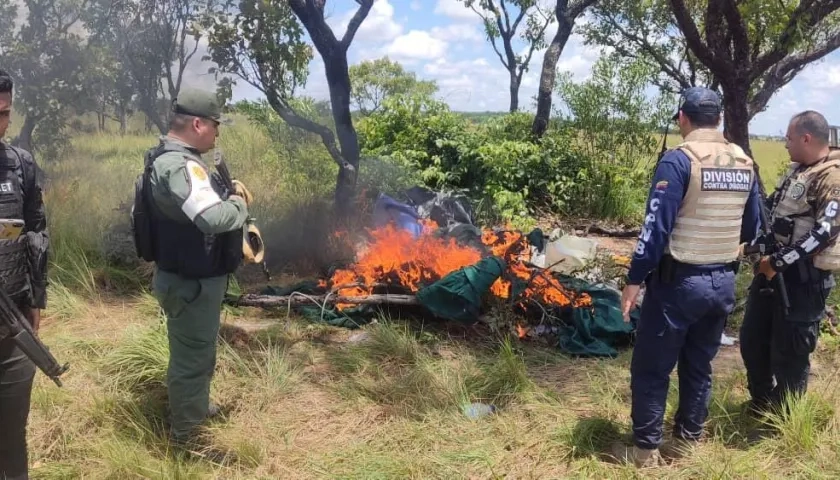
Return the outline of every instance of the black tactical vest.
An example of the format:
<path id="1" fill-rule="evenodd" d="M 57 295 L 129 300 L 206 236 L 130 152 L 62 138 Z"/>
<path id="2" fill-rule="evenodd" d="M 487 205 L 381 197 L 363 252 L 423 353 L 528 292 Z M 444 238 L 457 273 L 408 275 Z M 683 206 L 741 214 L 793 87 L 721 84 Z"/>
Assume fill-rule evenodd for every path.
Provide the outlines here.
<path id="1" fill-rule="evenodd" d="M 155 205 L 150 188 L 145 188 L 145 193 L 149 202 L 152 228 L 150 234 L 154 258 L 159 269 L 189 278 L 204 278 L 224 275 L 234 272 L 243 259 L 242 241 L 244 232 L 240 229 L 216 235 L 209 235 L 201 232 L 197 226 L 185 218 L 176 220 L 169 218 Z M 146 164 L 150 167 L 156 159 L 166 152 L 177 151 L 191 157 L 198 157 L 198 152 L 172 142 L 163 142 L 146 153 Z M 215 172 L 211 176 L 213 188 L 224 201 L 231 193 L 226 191 Z"/>
<path id="2" fill-rule="evenodd" d="M 19 303 L 27 302 L 30 294 L 29 275 L 29 266 L 27 254 L 27 237 L 21 230 L 21 235 L 14 239 L 0 239 L 0 285 L 13 300 Z M 0 220 L 24 220 L 24 209 L 23 170 L 22 160 L 16 150 L 8 146 L 0 144 Z"/>

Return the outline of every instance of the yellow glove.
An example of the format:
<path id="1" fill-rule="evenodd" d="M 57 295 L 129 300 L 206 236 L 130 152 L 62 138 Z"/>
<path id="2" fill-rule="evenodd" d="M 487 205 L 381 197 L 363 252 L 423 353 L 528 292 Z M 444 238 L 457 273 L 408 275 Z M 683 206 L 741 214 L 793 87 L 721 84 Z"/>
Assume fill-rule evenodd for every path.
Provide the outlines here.
<path id="1" fill-rule="evenodd" d="M 242 182 L 238 180 L 234 180 L 232 181 L 234 188 L 234 194 L 241 197 L 246 201 L 246 205 L 250 205 L 253 199 L 252 195 Z"/>

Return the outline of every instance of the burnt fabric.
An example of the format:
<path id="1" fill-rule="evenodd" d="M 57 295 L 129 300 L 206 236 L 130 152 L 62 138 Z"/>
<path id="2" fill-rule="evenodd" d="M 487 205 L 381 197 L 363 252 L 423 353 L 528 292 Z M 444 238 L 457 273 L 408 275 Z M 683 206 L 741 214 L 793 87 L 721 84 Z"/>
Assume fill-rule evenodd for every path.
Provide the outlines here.
<path id="1" fill-rule="evenodd" d="M 639 312 L 638 308 L 631 312 L 631 323 L 625 323 L 621 313 L 619 292 L 603 285 L 595 285 L 579 279 L 554 273 L 561 284 L 577 294 L 589 294 L 592 300 L 592 306 L 576 308 L 545 305 L 553 313 L 555 327 L 558 332 L 557 347 L 562 353 L 584 357 L 615 357 L 619 347 L 629 344 Z M 504 271 L 504 263 L 497 257 L 486 257 L 475 264 L 453 272 L 443 278 L 420 289 L 416 295 L 422 309 L 444 320 L 463 322 L 476 322 L 484 299 L 489 294 L 491 286 Z M 371 322 L 383 307 L 375 305 L 361 305 L 342 310 L 312 306 L 300 306 L 296 310 L 311 321 L 346 328 L 357 328 Z M 323 295 L 327 291 L 312 280 L 285 287 L 268 286 L 260 292 L 265 295 L 287 296 L 295 292 L 310 295 Z M 511 293 L 515 299 L 526 287 L 526 282 L 510 278 L 513 282 Z"/>
<path id="2" fill-rule="evenodd" d="M 505 262 L 500 258 L 492 256 L 483 259 L 471 266 L 460 269 L 447 275 L 440 280 L 427 287 L 420 289 L 416 295 L 417 300 L 427 309 L 438 317 L 449 320 L 467 322 L 474 322 L 478 317 L 481 307 L 483 298 L 489 291 L 493 283 L 501 276 L 505 269 Z"/>
<path id="3" fill-rule="evenodd" d="M 758 406 L 780 405 L 786 393 L 802 394 L 806 391 L 810 367 L 809 355 L 815 350 L 827 298 L 834 284 L 833 277 L 825 273 L 824 278 L 805 283 L 796 282 L 794 278 L 787 278 L 788 297 L 791 304 L 790 313 L 784 317 L 779 296 L 762 290 L 767 286 L 767 279 L 762 275 L 755 276 L 749 290 L 749 296 L 740 335 L 740 348 L 747 372 L 748 386 L 753 402 Z"/>
<path id="4" fill-rule="evenodd" d="M 641 449 L 656 449 L 662 444 L 664 414 L 671 373 L 677 365 L 679 382 L 679 406 L 674 417 L 674 437 L 695 441 L 701 436 L 707 416 L 711 389 L 712 360 L 718 352 L 721 336 L 727 319 L 733 310 L 735 302 L 735 274 L 732 269 L 703 270 L 682 263 L 675 271 L 674 279 L 667 283 L 661 282 L 656 273 L 649 277 L 636 332 L 636 339 L 631 363 L 632 419 L 634 443 Z"/>

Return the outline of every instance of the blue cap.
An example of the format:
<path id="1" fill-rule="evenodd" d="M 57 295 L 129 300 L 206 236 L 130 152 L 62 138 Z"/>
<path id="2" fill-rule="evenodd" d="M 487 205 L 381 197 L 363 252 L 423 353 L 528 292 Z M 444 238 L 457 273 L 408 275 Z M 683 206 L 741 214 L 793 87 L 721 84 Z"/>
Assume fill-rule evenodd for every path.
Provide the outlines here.
<path id="1" fill-rule="evenodd" d="M 720 96 L 713 90 L 703 87 L 691 87 L 684 90 L 681 95 L 681 104 L 679 109 L 688 115 L 697 114 L 706 114 L 719 115 L 722 110 Z M 679 110 L 672 118 L 675 120 L 679 117 Z"/>

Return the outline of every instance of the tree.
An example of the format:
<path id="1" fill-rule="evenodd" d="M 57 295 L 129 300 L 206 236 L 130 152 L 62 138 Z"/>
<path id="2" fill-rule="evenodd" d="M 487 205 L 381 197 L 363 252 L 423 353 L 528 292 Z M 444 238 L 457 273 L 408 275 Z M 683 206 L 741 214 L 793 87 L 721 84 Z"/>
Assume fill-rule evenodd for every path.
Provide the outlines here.
<path id="1" fill-rule="evenodd" d="M 539 0 L 508 0 L 508 4 L 503 0 L 460 0 L 482 18 L 487 37 L 509 75 L 510 105 L 509 112 L 516 112 L 519 107 L 519 90 L 523 75 L 528 69 L 534 51 L 545 48 L 545 29 L 553 22 L 554 18 L 549 9 L 541 5 Z M 514 54 L 513 41 L 524 19 L 524 28 L 520 33 L 520 38 L 526 42 L 527 53 L 523 55 Z M 515 6 L 518 10 L 512 24 L 511 17 L 514 13 L 511 8 Z M 496 42 L 501 39 L 501 50 Z"/>
<path id="2" fill-rule="evenodd" d="M 722 91 L 724 107 L 724 127 L 726 136 L 750 153 L 748 125 L 751 119 L 766 108 L 769 101 L 780 88 L 787 84 L 807 65 L 821 59 L 840 46 L 840 0 L 709 0 L 705 2 L 687 2 L 683 0 L 605 0 L 597 10 L 598 22 L 590 28 L 587 38 L 610 46 L 629 58 L 644 58 L 657 64 L 671 82 L 658 81 L 682 88 L 700 83 Z"/>
<path id="3" fill-rule="evenodd" d="M 212 59 L 218 64 L 221 72 L 234 74 L 262 92 L 271 106 L 284 121 L 293 126 L 319 135 L 330 156 L 339 166 L 335 197 L 336 207 L 340 214 L 349 213 L 356 184 L 359 161 L 359 144 L 350 113 L 350 80 L 347 59 L 347 51 L 358 29 L 370 11 L 374 0 L 357 0 L 360 6 L 350 21 L 342 38 L 338 39 L 327 24 L 324 17 L 325 0 L 240 0 L 235 15 L 225 12 L 211 20 L 209 41 Z M 312 48 L 303 41 L 304 27 L 322 58 L 329 87 L 331 107 L 336 133 L 329 128 L 300 114 L 294 107 L 292 97 L 297 86 L 305 84 L 308 64 L 313 56 Z M 336 135 L 340 149 L 336 146 Z"/>
<path id="4" fill-rule="evenodd" d="M 219 0 L 94 0 L 99 3 L 92 9 L 88 21 L 96 43 L 109 46 L 120 63 L 120 70 L 129 78 L 137 97 L 138 107 L 163 135 L 168 129 L 169 108 L 164 108 L 180 91 L 185 72 L 197 52 L 203 33 L 198 27 L 206 17 L 212 15 L 220 8 Z"/>
<path id="5" fill-rule="evenodd" d="M 435 81 L 418 80 L 413 72 L 406 72 L 400 63 L 385 57 L 375 60 L 362 62 L 349 68 L 349 74 L 351 82 L 351 101 L 363 115 L 368 115 L 378 110 L 385 98 L 400 95 L 419 95 L 429 97 L 436 93 L 438 88 Z"/>
<path id="6" fill-rule="evenodd" d="M 566 0 L 558 0 L 555 7 L 555 16 L 558 22 L 558 29 L 547 49 L 544 58 L 537 98 L 537 109 L 532 127 L 532 132 L 535 137 L 541 137 L 547 129 L 551 110 L 552 96 L 556 80 L 556 65 L 568 39 L 571 34 L 577 18 L 588 8 L 597 2 L 597 0 L 577 0 L 570 2 Z"/>
<path id="7" fill-rule="evenodd" d="M 66 124 L 66 119 L 73 106 L 79 106 L 84 93 L 87 58 L 82 39 L 74 30 L 80 27 L 79 20 L 87 4 L 87 0 L 22 0 L 27 12 L 25 21 L 16 34 L 14 28 L 4 28 L 0 38 L 0 64 L 16 79 L 15 100 L 17 108 L 24 112 L 25 119 L 19 135 L 15 141 L 20 147 L 31 151 L 34 146 L 35 129 L 47 129 L 51 135 L 42 137 L 57 145 L 61 143 L 62 138 L 59 134 Z M 17 16 L 17 6 L 7 3 L 0 7 L 0 18 L 6 18 L 5 22 L 11 23 Z"/>

